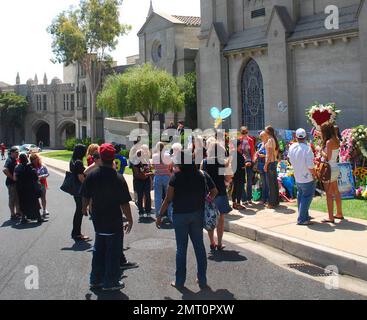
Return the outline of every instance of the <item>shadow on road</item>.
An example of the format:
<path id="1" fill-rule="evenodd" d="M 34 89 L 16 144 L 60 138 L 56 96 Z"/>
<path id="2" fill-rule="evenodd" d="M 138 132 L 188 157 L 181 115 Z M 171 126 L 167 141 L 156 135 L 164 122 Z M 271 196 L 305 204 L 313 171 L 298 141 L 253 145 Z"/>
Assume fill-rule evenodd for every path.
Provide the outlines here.
<path id="1" fill-rule="evenodd" d="M 156 220 L 154 218 L 150 217 L 146 218 L 142 217 L 143 218 L 139 218 L 138 223 L 143 224 L 150 224 L 155 223 Z"/>
<path id="2" fill-rule="evenodd" d="M 350 221 L 346 220 L 334 224 L 328 223 L 316 223 L 307 227 L 311 229 L 312 230 L 322 232 L 335 232 L 335 230 L 344 230 L 361 231 L 365 231 L 367 228 L 365 225 Z"/>
<path id="3" fill-rule="evenodd" d="M 42 223 L 36 222 L 30 222 L 25 224 L 21 224 L 20 222 L 17 223 L 12 225 L 11 227 L 18 230 L 23 230 L 30 229 L 38 227 L 42 225 Z"/>
<path id="4" fill-rule="evenodd" d="M 208 257 L 208 261 L 209 260 L 217 262 L 236 262 L 247 261 L 248 259 L 244 256 L 241 255 L 239 251 L 231 250 L 225 250 L 223 251 L 218 251 L 216 252 L 212 255 Z"/>
<path id="5" fill-rule="evenodd" d="M 79 242 L 75 242 L 72 247 L 69 248 L 65 247 L 60 250 L 63 251 L 74 251 L 78 252 L 82 251 L 86 251 L 92 248 L 92 246 L 89 242 L 81 241 Z"/>
<path id="6" fill-rule="evenodd" d="M 97 300 L 129 300 L 129 297 L 121 291 L 107 292 L 99 290 L 91 290 L 91 291 L 97 298 Z M 88 300 L 92 300 L 92 295 L 93 294 L 89 293 L 85 295 L 87 301 Z"/>
<path id="7" fill-rule="evenodd" d="M 194 292 L 185 287 L 178 292 L 182 293 L 182 300 L 238 300 L 233 296 L 235 295 L 226 289 L 220 289 L 216 291 L 214 291 L 209 287 L 198 292 Z M 169 297 L 165 297 L 164 300 L 173 300 L 173 299 Z"/>
<path id="8" fill-rule="evenodd" d="M 10 227 L 14 227 L 14 224 L 15 226 L 18 222 L 19 224 L 19 221 L 11 220 L 7 220 L 9 221 L 5 221 L 0 227 L 1 228 Z"/>

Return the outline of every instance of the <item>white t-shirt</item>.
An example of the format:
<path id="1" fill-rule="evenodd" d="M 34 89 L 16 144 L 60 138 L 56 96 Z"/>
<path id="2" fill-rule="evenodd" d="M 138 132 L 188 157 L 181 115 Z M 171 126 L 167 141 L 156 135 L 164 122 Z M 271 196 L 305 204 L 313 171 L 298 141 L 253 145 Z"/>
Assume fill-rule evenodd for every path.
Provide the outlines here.
<path id="1" fill-rule="evenodd" d="M 314 155 L 310 146 L 305 143 L 294 143 L 290 148 L 288 153 L 289 159 L 293 167 L 296 181 L 298 183 L 309 183 L 314 180 L 312 175 L 309 169 L 314 169 Z"/>

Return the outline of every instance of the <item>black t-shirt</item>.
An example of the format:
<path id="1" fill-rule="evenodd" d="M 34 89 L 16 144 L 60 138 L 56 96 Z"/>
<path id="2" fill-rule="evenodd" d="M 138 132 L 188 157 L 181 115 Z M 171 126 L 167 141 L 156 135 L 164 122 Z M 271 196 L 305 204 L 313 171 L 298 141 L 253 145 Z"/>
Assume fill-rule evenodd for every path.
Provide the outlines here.
<path id="1" fill-rule="evenodd" d="M 213 159 L 205 159 L 204 162 L 204 169 L 209 175 L 212 179 L 215 184 L 217 189 L 218 189 L 218 196 L 223 196 L 227 195 L 227 193 L 225 183 L 225 177 L 226 176 L 218 174 L 223 170 L 219 170 L 225 168 L 225 165 L 218 162 L 217 158 Z M 215 163 L 211 163 L 209 162 L 214 162 L 215 160 Z"/>
<path id="2" fill-rule="evenodd" d="M 242 175 L 244 173 L 245 169 L 243 169 L 245 166 L 245 160 L 242 154 L 238 152 L 236 153 L 237 159 L 237 167 L 235 171 L 232 165 L 232 168 L 235 173 L 234 174 L 235 176 Z M 233 163 L 234 165 L 234 162 Z"/>
<path id="3" fill-rule="evenodd" d="M 121 232 L 123 224 L 123 220 L 120 205 L 129 203 L 131 199 L 127 183 L 126 182 L 122 175 L 118 174 L 113 168 L 101 167 L 88 174 L 82 186 L 82 196 L 88 199 L 92 199 L 92 218 L 96 233 L 114 234 L 113 233 Z"/>
<path id="4" fill-rule="evenodd" d="M 16 160 L 14 158 L 10 157 L 8 157 L 4 165 L 4 168 L 7 168 L 9 171 L 12 176 L 14 173 L 15 168 L 17 165 Z M 8 186 L 16 183 L 15 182 L 15 181 L 7 177 L 6 180 L 6 186 Z"/>
<path id="5" fill-rule="evenodd" d="M 192 213 L 200 210 L 204 210 L 206 193 L 205 190 L 205 180 L 203 175 L 199 170 L 193 174 L 189 176 L 181 172 L 176 173 L 172 176 L 170 180 L 169 185 L 174 188 L 173 209 L 173 214 L 183 214 Z M 204 172 L 207 182 L 209 190 L 216 188 L 214 183 L 208 174 Z"/>

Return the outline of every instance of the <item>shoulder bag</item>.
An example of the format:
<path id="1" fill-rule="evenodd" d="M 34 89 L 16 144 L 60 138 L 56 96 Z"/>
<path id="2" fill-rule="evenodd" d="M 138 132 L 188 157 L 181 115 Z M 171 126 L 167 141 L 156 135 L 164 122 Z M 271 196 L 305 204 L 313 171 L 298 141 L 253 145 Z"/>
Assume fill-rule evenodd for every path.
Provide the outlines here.
<path id="1" fill-rule="evenodd" d="M 206 176 L 204 172 L 202 170 L 201 172 L 204 178 L 205 184 L 205 198 L 204 219 L 204 227 L 207 231 L 211 231 L 215 229 L 217 226 L 220 214 L 214 202 L 215 201 L 209 201 L 207 198 L 208 195 L 210 190 L 209 189 Z"/>

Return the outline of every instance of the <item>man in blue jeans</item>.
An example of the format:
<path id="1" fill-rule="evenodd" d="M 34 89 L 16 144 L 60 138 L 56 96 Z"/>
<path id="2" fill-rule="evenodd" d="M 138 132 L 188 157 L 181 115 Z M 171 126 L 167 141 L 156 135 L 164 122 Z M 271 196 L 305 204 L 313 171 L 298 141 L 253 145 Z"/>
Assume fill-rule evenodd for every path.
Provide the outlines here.
<path id="1" fill-rule="evenodd" d="M 293 167 L 298 191 L 298 195 L 297 195 L 299 215 L 298 220 L 298 225 L 308 225 L 312 224 L 309 214 L 309 209 L 313 199 L 316 185 L 315 180 L 316 173 L 314 166 L 314 155 L 311 148 L 306 141 L 307 135 L 305 130 L 301 128 L 296 131 L 296 137 L 298 142 L 293 144 L 290 148 L 289 153 L 289 159 Z"/>
<path id="2" fill-rule="evenodd" d="M 122 175 L 118 174 L 113 167 L 113 162 L 115 158 L 115 148 L 110 144 L 105 144 L 99 147 L 99 152 L 103 165 L 89 174 L 82 185 L 83 207 L 82 211 L 84 215 L 88 215 L 88 207 L 92 199 L 92 219 L 96 234 L 96 238 L 93 252 L 92 267 L 90 278 L 90 285 L 91 289 L 101 289 L 106 291 L 121 290 L 125 285 L 120 281 L 121 275 L 120 265 L 122 253 L 122 240 L 123 232 L 129 233 L 132 227 L 133 222 L 129 203 L 131 199 L 127 184 Z M 127 217 L 127 225 L 123 229 L 123 221 L 122 212 Z"/>

